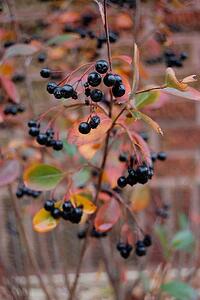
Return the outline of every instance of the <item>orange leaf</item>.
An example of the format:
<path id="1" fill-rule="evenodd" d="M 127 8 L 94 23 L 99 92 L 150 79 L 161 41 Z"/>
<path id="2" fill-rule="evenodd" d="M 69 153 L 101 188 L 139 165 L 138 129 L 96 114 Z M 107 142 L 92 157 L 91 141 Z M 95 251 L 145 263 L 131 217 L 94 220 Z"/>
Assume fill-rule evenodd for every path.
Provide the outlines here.
<path id="1" fill-rule="evenodd" d="M 18 92 L 15 85 L 9 78 L 2 76 L 0 76 L 0 80 L 3 87 L 8 96 L 16 103 L 19 103 L 20 101 Z"/>
<path id="2" fill-rule="evenodd" d="M 104 232 L 108 231 L 116 224 L 119 219 L 121 214 L 120 207 L 119 203 L 113 198 L 111 198 L 110 201 L 102 205 L 98 211 L 95 219 L 94 223 L 96 230 L 101 231 L 99 232 Z"/>
<path id="3" fill-rule="evenodd" d="M 96 143 L 98 144 L 93 144 L 92 143 L 88 144 L 82 145 L 78 147 L 80 154 L 85 158 L 89 160 L 93 158 L 97 151 L 100 149 L 101 145 L 102 144 Z"/>
<path id="4" fill-rule="evenodd" d="M 78 130 L 78 129 L 80 122 L 82 122 L 86 121 L 85 119 L 77 121 L 73 124 L 73 127 L 69 130 L 68 137 L 67 139 L 68 143 L 77 145 L 78 146 L 84 145 L 87 144 L 94 142 L 99 142 L 99 139 L 103 138 L 103 137 L 111 126 L 112 122 L 112 120 L 103 114 L 98 114 L 101 119 L 101 123 L 95 130 L 91 130 L 89 134 L 85 135 L 80 133 Z"/>
<path id="5" fill-rule="evenodd" d="M 149 188 L 146 186 L 137 186 L 133 192 L 130 198 L 131 203 L 131 207 L 134 212 L 138 212 L 143 210 L 149 206 L 150 202 L 150 195 Z"/>
<path id="6" fill-rule="evenodd" d="M 94 203 L 93 205 L 93 202 L 89 200 L 88 199 L 87 197 L 80 194 L 72 194 L 70 197 L 70 201 L 71 201 L 73 205 L 78 206 L 83 205 L 83 212 L 87 214 L 92 214 L 96 211 L 96 207 Z"/>

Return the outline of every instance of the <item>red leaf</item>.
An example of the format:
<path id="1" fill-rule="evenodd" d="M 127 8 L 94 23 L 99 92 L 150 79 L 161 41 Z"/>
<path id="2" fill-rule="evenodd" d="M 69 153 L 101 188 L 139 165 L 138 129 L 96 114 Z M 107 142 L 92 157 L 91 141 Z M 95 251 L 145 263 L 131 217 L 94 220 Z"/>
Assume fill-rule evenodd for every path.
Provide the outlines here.
<path id="1" fill-rule="evenodd" d="M 114 56 L 113 59 L 116 59 L 121 60 L 129 64 L 130 66 L 132 63 L 132 58 L 130 56 L 126 55 L 120 55 L 118 56 Z"/>
<path id="2" fill-rule="evenodd" d="M 96 229 L 97 230 L 101 232 L 105 232 L 110 230 L 117 222 L 119 219 L 121 214 L 120 207 L 119 203 L 113 198 L 111 198 L 110 201 L 102 205 L 98 211 L 96 216 L 94 224 Z"/>
<path id="3" fill-rule="evenodd" d="M 8 160 L 4 162 L 1 162 L 0 167 L 0 186 L 3 186 L 11 183 L 19 176 L 20 170 L 20 165 L 18 161 L 16 160 Z"/>
<path id="4" fill-rule="evenodd" d="M 2 76 L 0 76 L 0 79 L 2 86 L 9 97 L 10 98 L 16 103 L 19 103 L 20 101 L 19 95 L 15 85 L 9 78 Z"/>
<path id="5" fill-rule="evenodd" d="M 151 166 L 151 155 L 150 150 L 148 145 L 140 135 L 133 131 L 132 130 L 131 134 L 134 140 L 137 144 L 138 145 L 139 145 L 140 152 L 142 153 L 143 157 L 143 158 L 149 166 L 150 164 Z"/>

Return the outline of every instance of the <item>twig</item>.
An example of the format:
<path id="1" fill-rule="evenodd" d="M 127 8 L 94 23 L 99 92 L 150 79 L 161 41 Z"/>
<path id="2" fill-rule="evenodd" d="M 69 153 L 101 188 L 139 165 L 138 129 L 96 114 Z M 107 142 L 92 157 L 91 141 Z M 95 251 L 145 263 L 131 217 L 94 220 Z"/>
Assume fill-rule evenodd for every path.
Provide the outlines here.
<path id="1" fill-rule="evenodd" d="M 48 290 L 44 281 L 36 260 L 33 254 L 32 253 L 29 243 L 27 235 L 25 231 L 24 226 L 22 222 L 22 218 L 19 205 L 13 193 L 11 185 L 9 185 L 8 188 L 9 193 L 13 206 L 16 217 L 17 223 L 19 227 L 19 229 L 21 233 L 22 238 L 24 242 L 25 247 L 28 257 L 33 268 L 40 283 L 42 289 L 45 294 L 47 299 L 50 300 L 52 300 L 52 298 Z"/>

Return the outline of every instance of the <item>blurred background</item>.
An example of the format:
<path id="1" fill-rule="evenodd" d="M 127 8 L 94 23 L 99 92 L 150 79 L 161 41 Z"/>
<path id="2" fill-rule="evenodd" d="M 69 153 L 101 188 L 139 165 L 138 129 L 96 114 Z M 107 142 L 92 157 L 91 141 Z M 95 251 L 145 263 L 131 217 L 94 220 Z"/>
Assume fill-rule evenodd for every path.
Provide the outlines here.
<path id="1" fill-rule="evenodd" d="M 2 60 L 0 67 L 0 144 L 2 156 L 19 160 L 21 170 L 30 162 L 43 158 L 45 154 L 37 147 L 32 147 L 32 142 L 27 133 L 26 124 L 28 120 L 37 116 L 57 102 L 46 91 L 46 80 L 40 77 L 40 70 L 45 67 L 61 71 L 53 74 L 51 79 L 60 81 L 65 74 L 87 62 L 106 57 L 105 36 L 97 3 L 93 1 L 58 1 L 1 0 L 0 5 L 0 56 Z M 113 254 L 115 258 L 114 270 L 123 282 L 133 278 L 138 270 L 156 270 L 166 259 L 163 246 L 163 236 L 169 240 L 181 229 L 190 226 L 192 238 L 196 240 L 195 246 L 192 251 L 176 252 L 170 262 L 170 268 L 191 268 L 194 273 L 190 279 L 194 286 L 198 288 L 198 271 L 200 260 L 199 256 L 200 192 L 200 106 L 198 101 L 186 100 L 167 94 L 159 96 L 157 101 L 143 110 L 157 122 L 165 133 L 162 137 L 140 124 L 139 129 L 153 151 L 166 151 L 167 161 L 156 165 L 154 178 L 142 195 L 148 203 L 148 207 L 137 213 L 138 222 L 146 230 L 152 232 L 155 241 L 151 250 L 142 262 L 133 257 L 126 263 L 122 262 L 117 252 Z M 140 15 L 135 39 L 139 47 L 141 60 L 141 74 L 140 87 L 163 84 L 166 67 L 173 67 L 179 79 L 195 73 L 199 78 L 200 58 L 200 43 L 199 39 L 200 23 L 200 1 L 138 1 L 139 9 L 134 1 L 108 1 L 108 15 L 112 55 L 132 55 L 133 22 L 136 22 L 136 12 Z M 42 273 L 47 275 L 48 284 L 54 299 L 65 299 L 66 291 L 64 283 L 65 273 L 75 272 L 82 242 L 77 236 L 79 228 L 70 224 L 63 224 L 53 232 L 42 234 L 33 231 L 32 218 L 41 207 L 46 195 L 41 195 L 38 200 L 28 197 L 17 200 L 25 229 L 31 249 Z M 2 299 L 44 299 L 34 276 L 34 271 L 27 256 L 11 198 L 15 194 L 20 178 L 10 188 L 2 185 L 0 197 L 0 282 Z M 81 278 L 81 299 L 115 299 L 104 274 L 105 268 L 98 239 L 93 238 L 84 260 L 83 269 L 86 274 L 85 278 Z M 117 229 L 112 231 L 112 236 L 104 240 L 105 251 L 112 257 L 118 236 Z M 114 66 L 115 71 L 130 80 L 131 74 L 130 65 L 118 61 Z M 55 154 L 53 159 L 60 159 L 67 167 L 74 149 L 65 144 L 64 154 Z M 6 107 L 16 102 L 18 98 L 24 112 L 16 115 L 5 113 Z M 127 299 L 136 300 L 145 299 L 144 282 Z M 28 45 L 32 48 L 21 47 L 19 55 L 12 54 L 8 51 L 16 44 Z M 92 174 L 81 174 L 77 179 L 79 183 L 85 179 Z M 131 199 L 137 196 L 129 190 L 127 194 Z M 64 132 L 64 122 L 58 122 Z M 77 116 L 72 113 L 70 123 Z M 27 298 L 31 287 L 32 298 Z M 192 87 L 199 88 L 199 83 L 195 83 Z M 87 272 L 97 272 L 94 276 Z M 109 243 L 112 250 L 106 248 Z M 122 264 L 118 273 L 118 264 Z"/>

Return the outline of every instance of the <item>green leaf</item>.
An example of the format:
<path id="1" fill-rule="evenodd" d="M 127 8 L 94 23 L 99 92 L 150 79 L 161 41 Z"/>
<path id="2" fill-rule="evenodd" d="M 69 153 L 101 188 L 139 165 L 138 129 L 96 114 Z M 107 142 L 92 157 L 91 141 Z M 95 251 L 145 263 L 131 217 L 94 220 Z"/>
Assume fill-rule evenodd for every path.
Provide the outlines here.
<path id="1" fill-rule="evenodd" d="M 42 164 L 35 164 L 32 166 L 28 167 L 25 171 L 23 176 L 25 185 L 30 188 L 36 190 L 47 191 L 55 188 L 58 184 L 64 177 L 64 173 L 59 169 L 56 167 L 50 165 Z"/>
<path id="2" fill-rule="evenodd" d="M 186 215 L 183 213 L 179 214 L 179 218 L 178 216 L 179 221 L 179 225 L 182 230 L 185 229 L 187 229 L 189 225 L 188 219 Z"/>
<path id="3" fill-rule="evenodd" d="M 175 297 L 176 300 L 193 300 L 197 299 L 197 293 L 192 287 L 185 283 L 175 280 L 162 285 L 161 288 L 161 290 L 167 293 L 171 296 Z"/>
<path id="4" fill-rule="evenodd" d="M 63 35 L 59 35 L 47 41 L 47 45 L 50 45 L 48 46 L 55 44 L 60 44 L 67 41 L 70 41 L 79 37 L 77 34 L 61 34 Z"/>
<path id="5" fill-rule="evenodd" d="M 162 225 L 157 225 L 155 228 L 155 233 L 159 239 L 161 245 L 163 249 L 163 253 L 166 258 L 168 258 L 170 254 L 169 245 L 169 241 L 168 241 L 166 228 Z"/>
<path id="6" fill-rule="evenodd" d="M 75 145 L 71 144 L 70 145 L 67 141 L 63 141 L 64 149 L 70 157 L 72 157 L 76 154 L 77 150 L 77 147 Z"/>
<path id="7" fill-rule="evenodd" d="M 179 232 L 175 234 L 174 238 L 172 240 L 172 245 L 174 249 L 178 250 L 182 250 L 191 251 L 194 244 L 194 240 L 195 240 L 192 232 L 188 229 L 180 231 Z"/>
<path id="8" fill-rule="evenodd" d="M 144 107 L 153 103 L 158 99 L 159 93 L 158 91 L 149 91 L 151 92 L 146 92 L 136 95 L 136 97 L 135 104 L 137 109 L 142 109 Z"/>

